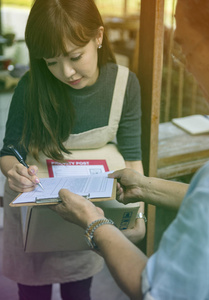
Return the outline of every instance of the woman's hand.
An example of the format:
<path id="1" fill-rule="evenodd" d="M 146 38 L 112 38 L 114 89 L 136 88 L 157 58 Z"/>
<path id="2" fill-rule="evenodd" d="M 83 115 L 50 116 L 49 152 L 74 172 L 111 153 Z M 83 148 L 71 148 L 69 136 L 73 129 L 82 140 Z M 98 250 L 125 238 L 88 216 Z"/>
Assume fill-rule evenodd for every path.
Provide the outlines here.
<path id="1" fill-rule="evenodd" d="M 18 163 L 13 165 L 12 169 L 9 170 L 7 174 L 8 180 L 9 185 L 12 190 L 19 192 L 28 192 L 33 190 L 40 181 L 36 175 L 38 171 L 38 168 L 34 165 L 27 168 L 21 164 L 19 163 Z"/>
<path id="2" fill-rule="evenodd" d="M 28 168 L 19 163 L 17 159 L 13 156 L 2 156 L 0 160 L 1 169 L 3 174 L 8 178 L 8 182 L 11 189 L 17 192 L 28 192 L 33 190 L 36 186 L 36 184 L 40 182 L 39 178 L 37 176 L 38 171 L 38 167 L 34 165 L 33 165 Z"/>

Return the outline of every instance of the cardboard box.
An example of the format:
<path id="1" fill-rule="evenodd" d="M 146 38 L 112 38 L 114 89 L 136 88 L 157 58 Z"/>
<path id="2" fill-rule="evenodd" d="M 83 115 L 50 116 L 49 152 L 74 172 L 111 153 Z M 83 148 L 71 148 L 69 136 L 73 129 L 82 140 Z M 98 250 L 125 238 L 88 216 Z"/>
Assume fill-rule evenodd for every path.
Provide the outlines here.
<path id="1" fill-rule="evenodd" d="M 78 226 L 65 220 L 47 206 L 21 206 L 21 213 L 24 248 L 25 252 L 44 252 L 65 251 L 72 250 L 70 251 L 86 250 L 90 250 L 84 238 L 84 230 Z M 115 200 L 108 201 L 96 202 L 95 204 L 103 209 L 106 217 L 112 219 L 117 227 L 121 230 L 134 227 L 136 215 L 139 208 L 139 203 L 124 205 Z"/>

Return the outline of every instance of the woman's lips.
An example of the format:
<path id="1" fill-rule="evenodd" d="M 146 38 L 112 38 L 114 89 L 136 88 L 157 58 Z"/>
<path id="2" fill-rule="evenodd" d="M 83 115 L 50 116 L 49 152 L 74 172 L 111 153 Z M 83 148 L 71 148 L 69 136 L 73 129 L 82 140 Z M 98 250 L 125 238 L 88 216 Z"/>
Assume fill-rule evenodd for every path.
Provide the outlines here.
<path id="1" fill-rule="evenodd" d="M 67 82 L 71 85 L 75 85 L 79 84 L 82 79 L 82 76 L 81 78 L 71 81 Z"/>

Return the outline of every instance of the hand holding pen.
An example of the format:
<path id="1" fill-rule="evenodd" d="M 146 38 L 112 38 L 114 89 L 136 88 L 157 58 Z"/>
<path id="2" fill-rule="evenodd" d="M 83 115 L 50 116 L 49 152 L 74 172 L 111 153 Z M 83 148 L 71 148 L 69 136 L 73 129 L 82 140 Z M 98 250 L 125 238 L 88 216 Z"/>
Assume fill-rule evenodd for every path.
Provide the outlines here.
<path id="1" fill-rule="evenodd" d="M 14 147 L 13 145 L 9 145 L 8 147 L 12 152 L 18 161 L 24 166 L 28 169 L 29 169 L 29 167 L 20 154 Z M 43 187 L 38 178 L 36 178 L 36 184 L 38 184 L 43 190 Z"/>

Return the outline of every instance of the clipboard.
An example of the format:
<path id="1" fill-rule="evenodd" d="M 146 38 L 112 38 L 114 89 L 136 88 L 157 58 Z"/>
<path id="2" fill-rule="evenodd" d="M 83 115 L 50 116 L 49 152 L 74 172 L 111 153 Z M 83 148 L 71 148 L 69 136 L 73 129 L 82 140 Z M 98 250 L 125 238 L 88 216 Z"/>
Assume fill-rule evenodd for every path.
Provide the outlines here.
<path id="1" fill-rule="evenodd" d="M 55 205 L 61 202 L 61 199 L 57 197 L 53 198 L 46 198 L 42 199 L 40 198 L 36 198 L 35 202 L 13 203 L 19 196 L 23 194 L 24 193 L 20 193 L 9 205 L 12 207 L 32 206 L 36 206 L 51 205 Z M 116 191 L 117 179 L 114 179 L 113 181 L 112 194 L 110 197 L 105 197 L 91 198 L 88 194 L 83 197 L 87 198 L 92 202 L 97 202 L 115 200 L 116 198 Z"/>

